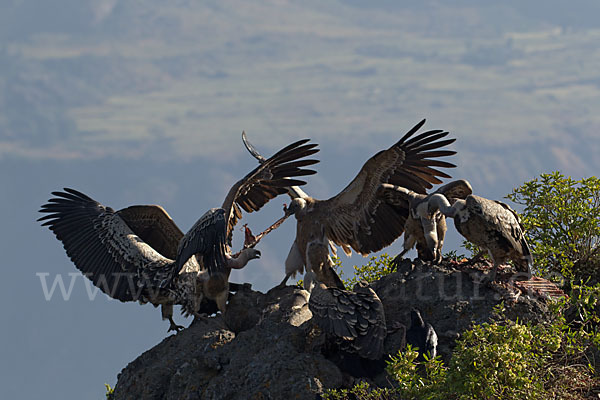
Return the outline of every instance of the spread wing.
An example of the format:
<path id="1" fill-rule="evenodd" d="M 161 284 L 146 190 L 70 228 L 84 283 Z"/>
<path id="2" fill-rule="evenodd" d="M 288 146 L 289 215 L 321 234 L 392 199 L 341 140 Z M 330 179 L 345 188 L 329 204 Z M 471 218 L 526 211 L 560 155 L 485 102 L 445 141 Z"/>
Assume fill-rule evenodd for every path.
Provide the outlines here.
<path id="1" fill-rule="evenodd" d="M 221 208 L 213 208 L 206 212 L 192 227 L 183 237 L 179 243 L 176 263 L 179 272 L 189 258 L 196 254 L 200 257 L 200 265 L 209 270 L 209 275 L 213 275 L 221 271 L 226 267 L 227 263 L 226 255 L 228 251 L 226 240 L 227 236 L 227 223 L 225 218 L 226 212 Z"/>
<path id="2" fill-rule="evenodd" d="M 312 290 L 309 301 L 309 306 L 315 322 L 323 331 L 338 337 L 347 348 L 364 358 L 375 359 L 380 358 L 383 352 L 383 344 L 386 334 L 385 317 L 382 303 L 371 288 L 362 288 L 355 292 L 317 285 Z"/>
<path id="3" fill-rule="evenodd" d="M 472 194 L 472 188 L 469 182 L 461 179 L 450 182 L 438 188 L 434 193 L 439 193 L 444 195 L 452 204 L 454 199 L 465 199 Z"/>
<path id="4" fill-rule="evenodd" d="M 231 188 L 223 203 L 221 208 L 225 210 L 228 222 L 227 231 L 228 243 L 231 243 L 233 228 L 242 215 L 241 209 L 247 212 L 257 211 L 269 201 L 279 195 L 287 192 L 287 187 L 305 185 L 305 181 L 294 179 L 294 177 L 316 174 L 316 171 L 302 168 L 317 163 L 316 159 L 301 159 L 320 151 L 315 148 L 318 144 L 306 144 L 310 139 L 304 139 L 291 144 L 280 150 L 271 157 L 265 160 Z"/>
<path id="5" fill-rule="evenodd" d="M 242 140 L 244 145 L 248 151 L 254 158 L 258 160 L 260 164 L 264 163 L 267 159 L 259 153 L 257 149 L 250 143 L 244 130 L 242 133 Z M 298 186 L 291 186 L 287 188 L 288 195 L 293 199 L 297 197 L 309 197 Z"/>
<path id="6" fill-rule="evenodd" d="M 383 183 L 401 186 L 422 195 L 435 184 L 442 183 L 438 177 L 449 178 L 447 174 L 433 167 L 451 168 L 456 166 L 437 158 L 453 155 L 454 151 L 439 149 L 454 142 L 456 139 L 443 139 L 449 134 L 440 130 L 432 130 L 413 136 L 424 124 L 424 119 L 414 127 L 389 149 L 379 152 L 366 162 L 356 177 L 342 192 L 330 199 L 316 203 L 313 212 L 317 213 L 325 228 L 328 238 L 342 247 L 347 254 L 351 253 L 350 247 L 363 255 L 379 250 L 391 243 L 402 234 L 409 209 L 396 207 L 386 202 L 377 195 L 378 188 Z"/>
<path id="7" fill-rule="evenodd" d="M 135 205 L 119 210 L 117 213 L 131 229 L 136 234 L 145 242 L 165 257 L 171 259 L 176 259 L 179 242 L 184 235 L 183 233 L 168 214 L 164 208 L 158 205 Z"/>
<path id="8" fill-rule="evenodd" d="M 180 269 L 193 254 L 202 254 L 202 263 L 211 276 L 221 271 L 226 267 L 226 254 L 229 250 L 227 246 L 231 244 L 233 229 L 235 225 L 242 216 L 241 209 L 247 212 L 257 211 L 270 200 L 280 194 L 286 193 L 286 187 L 292 185 L 302 185 L 306 182 L 289 177 L 294 177 L 313 174 L 317 171 L 301 168 L 317 163 L 315 159 L 299 159 L 317 153 L 316 144 L 306 144 L 309 139 L 304 139 L 286 146 L 253 170 L 242 179 L 232 186 L 223 203 L 221 208 L 208 211 L 184 236 L 179 245 L 177 263 Z"/>
<path id="9" fill-rule="evenodd" d="M 38 219 L 53 232 L 62 243 L 68 255 L 78 269 L 106 294 L 121 301 L 136 301 L 140 294 L 137 281 L 141 269 L 150 268 L 164 269 L 173 268 L 173 261 L 164 257 L 134 233 L 121 216 L 111 208 L 106 207 L 82 193 L 65 187 L 64 192 L 53 192 L 54 197 L 41 207 L 40 212 L 47 214 Z"/>

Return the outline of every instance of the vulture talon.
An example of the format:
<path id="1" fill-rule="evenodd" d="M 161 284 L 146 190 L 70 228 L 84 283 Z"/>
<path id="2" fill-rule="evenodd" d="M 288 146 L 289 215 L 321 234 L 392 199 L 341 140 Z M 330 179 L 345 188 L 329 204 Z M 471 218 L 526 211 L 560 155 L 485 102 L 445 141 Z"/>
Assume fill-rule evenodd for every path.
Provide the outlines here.
<path id="1" fill-rule="evenodd" d="M 172 316 L 170 319 L 169 317 L 170 324 L 169 328 L 167 332 L 174 331 L 178 332 L 184 329 L 184 326 L 178 325 L 173 321 Z"/>
<path id="2" fill-rule="evenodd" d="M 406 252 L 407 251 L 403 251 L 395 257 L 394 258 L 390 263 L 390 267 L 392 272 L 396 272 L 397 271 L 399 266 L 402 262 L 404 260 L 403 256 Z"/>

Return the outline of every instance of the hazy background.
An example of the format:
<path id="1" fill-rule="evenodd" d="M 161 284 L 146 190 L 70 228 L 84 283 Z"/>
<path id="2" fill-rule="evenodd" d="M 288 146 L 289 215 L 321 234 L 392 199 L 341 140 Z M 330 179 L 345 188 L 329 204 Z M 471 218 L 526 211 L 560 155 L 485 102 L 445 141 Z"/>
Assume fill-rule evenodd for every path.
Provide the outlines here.
<path id="1" fill-rule="evenodd" d="M 256 165 L 241 145 L 240 134 L 243 129 L 265 156 L 298 138 L 310 137 L 320 145 L 318 175 L 309 178 L 306 192 L 325 199 L 342 189 L 371 155 L 395 142 L 420 119 L 427 117 L 426 129 L 444 128 L 457 138 L 454 177 L 470 179 L 477 194 L 498 199 L 524 181 L 554 169 L 578 178 L 598 174 L 600 143 L 600 4 L 596 1 L 440 1 L 246 1 L 70 0 L 4 0 L 0 1 L 0 252 L 2 256 L 1 302 L 4 310 L 0 341 L 0 383 L 3 398 L 102 399 L 105 382 L 114 385 L 118 372 L 129 362 L 167 336 L 168 323 L 160 320 L 160 311 L 149 305 L 123 304 L 100 295 L 90 302 L 82 276 L 75 274 L 70 299 L 65 302 L 59 288 L 47 302 L 38 273 L 46 273 L 49 286 L 59 273 L 68 287 L 75 268 L 54 236 L 36 222 L 39 208 L 55 190 L 71 186 L 116 209 L 135 204 L 162 204 L 185 232 L 208 208 L 220 205 L 229 187 Z M 232 281 L 247 281 L 263 292 L 280 281 L 295 225 L 291 220 L 259 244 L 264 257 L 232 275 Z M 247 220 L 258 232 L 281 215 L 281 197 Z M 460 239 L 451 227 L 445 251 L 457 248 Z M 363 258 L 341 256 L 348 272 Z M 397 254 L 401 239 L 386 251 Z M 178 323 L 191 323 L 177 316 Z"/>

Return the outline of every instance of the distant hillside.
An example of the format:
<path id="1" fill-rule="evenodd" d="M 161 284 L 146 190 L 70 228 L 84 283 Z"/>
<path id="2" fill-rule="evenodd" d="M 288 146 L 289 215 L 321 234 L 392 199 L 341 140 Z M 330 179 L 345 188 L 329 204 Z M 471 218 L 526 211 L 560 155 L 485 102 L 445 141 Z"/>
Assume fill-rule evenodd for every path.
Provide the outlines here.
<path id="1" fill-rule="evenodd" d="M 355 153 L 368 137 L 368 150 L 377 151 L 422 117 L 457 134 L 462 165 L 467 165 L 474 182 L 501 182 L 518 170 L 518 182 L 538 173 L 556 169 L 579 176 L 590 175 L 599 169 L 597 132 L 600 127 L 600 76 L 596 48 L 600 35 L 595 18 L 573 20 L 571 14 L 595 16 L 596 3 L 579 0 L 566 11 L 560 2 L 544 3 L 543 12 L 534 12 L 517 1 L 486 7 L 467 0 L 448 6 L 435 2 L 399 5 L 386 1 L 370 7 L 353 1 L 323 4 L 315 1 L 296 3 L 270 1 L 230 3 L 180 1 L 176 3 L 106 0 L 100 2 L 58 1 L 49 6 L 30 1 L 5 2 L 0 13 L 0 88 L 0 157 L 51 158 L 155 157 L 182 158 L 208 157 L 222 160 L 214 154 L 240 154 L 242 146 L 232 146 L 229 138 L 244 129 L 251 132 L 257 145 L 282 144 L 293 138 L 310 136 L 324 145 L 337 146 L 343 138 L 343 148 Z"/>

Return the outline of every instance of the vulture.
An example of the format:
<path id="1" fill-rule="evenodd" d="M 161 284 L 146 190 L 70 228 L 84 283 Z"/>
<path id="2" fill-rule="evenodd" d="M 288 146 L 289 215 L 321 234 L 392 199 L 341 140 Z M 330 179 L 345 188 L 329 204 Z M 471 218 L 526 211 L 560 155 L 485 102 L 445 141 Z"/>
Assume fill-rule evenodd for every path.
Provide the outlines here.
<path id="1" fill-rule="evenodd" d="M 489 280 L 495 281 L 498 266 L 504 263 L 508 260 L 512 260 L 518 272 L 523 272 L 527 278 L 531 278 L 531 270 L 533 263 L 533 258 L 518 216 L 508 205 L 502 202 L 488 199 L 471 194 L 464 199 L 457 199 L 452 206 L 448 199 L 442 194 L 433 194 L 428 201 L 430 210 L 439 210 L 447 217 L 453 218 L 456 229 L 467 240 L 488 251 L 493 263 L 493 268 Z"/>
<path id="2" fill-rule="evenodd" d="M 394 259 L 393 263 L 397 264 L 404 254 L 416 245 L 419 259 L 426 261 L 431 261 L 437 264 L 442 261 L 442 249 L 447 227 L 444 215 L 437 209 L 430 211 L 428 205 L 428 201 L 432 194 L 427 195 L 414 192 L 405 188 L 387 183 L 380 184 L 379 195 L 389 204 L 404 209 L 408 207 L 409 212 L 404 229 L 404 236 L 403 251 Z M 456 180 L 440 187 L 434 193 L 442 194 L 452 202 L 458 199 L 464 199 L 473 192 L 468 180 Z"/>
<path id="3" fill-rule="evenodd" d="M 380 358 L 383 354 L 383 346 L 386 335 L 386 326 L 384 310 L 381 300 L 365 281 L 358 282 L 351 291 L 327 286 L 318 280 L 318 275 L 314 271 L 319 270 L 321 266 L 316 266 L 312 263 L 320 263 L 328 259 L 329 248 L 318 244 L 309 244 L 310 250 L 308 254 L 309 267 L 305 276 L 305 284 L 310 294 L 308 305 L 313 315 L 313 321 L 320 327 L 322 331 L 337 338 L 343 350 L 357 354 L 361 357 L 374 360 Z"/>
<path id="4" fill-rule="evenodd" d="M 417 359 L 423 361 L 425 354 L 428 354 L 428 359 L 436 358 L 438 338 L 436 333 L 432 325 L 424 321 L 419 310 L 414 307 L 411 311 L 411 326 L 406 332 L 406 343 L 411 345 L 414 348 L 418 348 L 419 355 Z"/>
<path id="5" fill-rule="evenodd" d="M 326 247 L 330 247 L 335 255 L 335 245 L 340 246 L 349 257 L 353 250 L 364 256 L 388 246 L 403 233 L 408 213 L 408 206 L 403 208 L 390 205 L 376 194 L 381 183 L 388 183 L 404 187 L 417 193 L 423 194 L 435 184 L 442 183 L 438 177 L 449 178 L 451 177 L 433 167 L 451 168 L 456 166 L 438 158 L 453 155 L 454 151 L 440 149 L 456 141 L 453 139 L 444 139 L 449 133 L 441 130 L 433 130 L 415 135 L 426 121 L 422 120 L 405 134 L 400 140 L 388 149 L 379 152 L 369 159 L 348 186 L 335 196 L 327 200 L 319 200 L 311 197 L 298 188 L 290 187 L 288 193 L 292 198 L 291 204 L 286 211 L 287 215 L 295 214 L 297 221 L 297 229 L 296 236 L 285 262 L 285 277 L 279 286 L 284 286 L 289 278 L 297 273 L 303 273 L 307 262 L 309 244 L 318 243 Z M 327 286 L 333 286 L 344 289 L 339 279 L 329 279 L 336 273 L 328 268 L 326 263 L 319 263 L 326 266 L 322 271 L 315 271 L 318 280 Z M 261 162 L 265 160 L 243 135 L 243 140 L 250 153 Z M 323 270 L 328 272 L 327 276 L 322 275 Z"/>
<path id="6" fill-rule="evenodd" d="M 38 219 L 54 233 L 77 268 L 107 295 L 124 302 L 131 301 L 150 302 L 156 306 L 161 305 L 163 318 L 170 321 L 169 331 L 184 329 L 172 320 L 172 308 L 175 303 L 181 305 L 184 316 L 196 315 L 204 297 L 215 301 L 219 310 L 225 312 L 229 288 L 229 276 L 232 268 L 243 268 L 249 260 L 259 258 L 261 253 L 253 248 L 255 241 L 236 254 L 231 254 L 231 243 L 234 226 L 241 217 L 241 210 L 248 212 L 257 211 L 271 199 L 286 192 L 289 185 L 304 185 L 306 182 L 291 177 L 314 174 L 313 170 L 301 168 L 319 161 L 304 158 L 317 152 L 316 144 L 307 144 L 308 138 L 285 147 L 233 185 L 220 208 L 209 209 L 184 235 L 162 207 L 142 205 L 129 207 L 116 211 L 73 189 L 65 188 L 63 192 L 53 192 L 54 197 L 40 208 L 44 216 Z"/>

